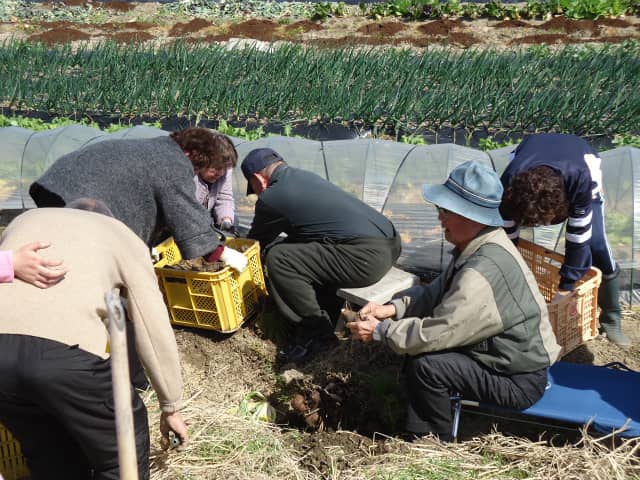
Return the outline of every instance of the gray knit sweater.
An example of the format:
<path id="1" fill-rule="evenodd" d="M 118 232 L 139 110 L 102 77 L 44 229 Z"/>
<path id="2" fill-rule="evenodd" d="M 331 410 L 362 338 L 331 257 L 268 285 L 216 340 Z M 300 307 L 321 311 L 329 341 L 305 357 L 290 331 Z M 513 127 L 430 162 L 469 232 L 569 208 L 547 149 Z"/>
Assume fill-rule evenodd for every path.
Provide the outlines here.
<path id="1" fill-rule="evenodd" d="M 166 229 L 172 234 L 184 258 L 192 258 L 208 254 L 220 244 L 219 236 L 212 228 L 212 220 L 208 211 L 196 201 L 193 179 L 193 166 L 176 142 L 167 135 L 148 139 L 119 139 L 97 142 L 61 157 L 35 182 L 61 198 L 65 203 L 83 197 L 99 199 L 106 203 L 116 218 L 122 221 L 150 247 L 157 240 L 160 232 Z M 48 206 L 45 198 L 32 194 L 34 201 L 39 207 Z"/>

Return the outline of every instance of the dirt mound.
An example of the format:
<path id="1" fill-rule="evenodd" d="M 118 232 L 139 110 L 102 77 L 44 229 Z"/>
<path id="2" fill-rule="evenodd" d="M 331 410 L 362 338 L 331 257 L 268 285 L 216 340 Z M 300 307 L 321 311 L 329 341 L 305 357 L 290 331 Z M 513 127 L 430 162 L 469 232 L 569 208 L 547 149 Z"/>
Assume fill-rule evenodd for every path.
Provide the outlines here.
<path id="1" fill-rule="evenodd" d="M 232 37 L 240 37 L 251 38 L 263 41 L 270 41 L 274 39 L 274 33 L 279 25 L 273 21 L 261 19 L 252 19 L 241 23 L 230 26 L 229 31 Z"/>
<path id="2" fill-rule="evenodd" d="M 276 361 L 277 346 L 263 335 L 259 319 L 251 321 L 234 334 L 226 335 L 200 330 L 177 329 L 176 334 L 183 362 L 192 376 L 191 381 L 200 384 L 209 397 L 213 396 L 221 402 L 239 402 L 243 395 L 254 390 L 262 391 L 277 411 L 277 423 L 314 435 L 327 435 L 347 431 L 370 438 L 380 434 L 393 436 L 402 431 L 406 410 L 406 401 L 401 383 L 403 358 L 376 344 L 362 344 L 343 337 L 332 347 L 301 366 L 291 364 L 281 365 Z M 565 361 L 601 365 L 616 361 L 624 363 L 631 369 L 640 370 L 640 314 L 628 313 L 623 320 L 624 331 L 632 337 L 633 347 L 624 351 L 601 337 L 590 340 L 564 357 Z M 467 439 L 488 432 L 497 421 L 495 417 L 480 417 L 467 412 L 460 430 L 460 439 Z M 503 420 L 498 422 L 500 431 L 535 440 L 542 433 L 549 430 L 548 426 L 539 428 Z M 563 442 L 574 438 L 565 431 L 558 432 L 552 431 Z"/>
<path id="3" fill-rule="evenodd" d="M 299 31 L 306 32 L 323 30 L 323 26 L 318 23 L 307 20 L 301 20 L 288 25 L 284 27 L 285 32 L 294 32 Z"/>
<path id="4" fill-rule="evenodd" d="M 378 440 L 372 443 L 370 439 L 351 432 L 342 431 L 331 434 L 321 432 L 311 435 L 306 435 L 294 442 L 294 446 L 300 453 L 302 458 L 301 463 L 308 471 L 331 472 L 333 468 L 338 467 L 339 471 L 355 467 L 362 462 L 363 455 L 372 456 L 387 453 L 390 449 L 388 444 L 383 440 Z M 332 451 L 340 451 L 340 456 L 330 455 Z"/>
<path id="5" fill-rule="evenodd" d="M 403 24 L 395 22 L 384 22 L 380 23 L 373 23 L 367 24 L 356 30 L 362 34 L 369 35 L 388 36 L 392 36 L 401 31 L 405 29 L 405 27 Z"/>
<path id="6" fill-rule="evenodd" d="M 107 15 L 103 23 L 62 21 L 54 22 L 31 22 L 27 19 L 18 19 L 0 24 L 0 40 L 12 38 L 53 43 L 111 39 L 114 32 L 146 30 L 150 35 L 123 35 L 117 38 L 123 42 L 138 41 L 172 42 L 180 39 L 189 43 L 212 42 L 225 42 L 232 38 L 241 38 L 265 41 L 287 41 L 330 48 L 365 45 L 422 48 L 436 46 L 459 48 L 490 48 L 500 50 L 514 46 L 536 44 L 559 45 L 585 43 L 617 43 L 629 39 L 640 40 L 640 17 L 629 17 L 624 19 L 570 20 L 564 17 L 554 17 L 547 21 L 531 20 L 511 20 L 499 21 L 486 19 L 464 20 L 458 18 L 422 21 L 407 21 L 390 19 L 374 22 L 361 15 L 346 15 L 342 17 L 330 17 L 320 22 L 302 19 L 286 24 L 290 17 L 286 16 L 279 20 L 252 17 L 250 13 L 235 20 L 216 19 L 215 24 L 205 18 L 193 17 L 184 22 L 175 22 L 175 16 L 161 12 L 160 4 L 146 3 L 111 2 L 107 3 L 90 3 L 94 7 L 106 7 L 100 12 Z M 37 4 L 36 8 L 53 8 L 54 4 Z M 90 4 L 79 0 L 74 0 L 74 6 Z M 82 33 L 66 33 L 60 29 L 72 29 Z M 532 35 L 531 29 L 536 29 L 541 33 Z M 54 5 L 60 9 L 60 2 Z M 130 13 L 134 6 L 136 13 Z"/>
<path id="7" fill-rule="evenodd" d="M 37 34 L 32 35 L 28 37 L 28 40 L 32 42 L 40 42 L 49 45 L 66 43 L 76 41 L 81 41 L 90 39 L 92 35 L 73 28 L 62 27 L 64 28 L 56 28 Z"/>
<path id="8" fill-rule="evenodd" d="M 453 30 L 461 28 L 462 24 L 461 20 L 453 20 L 443 19 L 429 22 L 418 27 L 419 31 L 426 35 L 433 36 L 448 36 Z"/>
<path id="9" fill-rule="evenodd" d="M 108 9 L 120 12 L 128 12 L 136 8 L 136 5 L 129 1 L 119 0 L 113 0 L 106 2 L 101 2 L 97 4 L 99 7 Z"/>
<path id="10" fill-rule="evenodd" d="M 171 37 L 181 37 L 187 35 L 191 33 L 197 32 L 212 25 L 212 23 L 200 18 L 196 18 L 187 23 L 176 23 L 171 29 L 168 34 Z"/>
<path id="11" fill-rule="evenodd" d="M 571 20 L 564 17 L 555 17 L 550 20 L 536 27 L 536 28 L 547 31 L 562 30 L 568 33 L 573 33 L 586 30 L 594 33 L 599 31 L 597 26 L 593 20 Z"/>

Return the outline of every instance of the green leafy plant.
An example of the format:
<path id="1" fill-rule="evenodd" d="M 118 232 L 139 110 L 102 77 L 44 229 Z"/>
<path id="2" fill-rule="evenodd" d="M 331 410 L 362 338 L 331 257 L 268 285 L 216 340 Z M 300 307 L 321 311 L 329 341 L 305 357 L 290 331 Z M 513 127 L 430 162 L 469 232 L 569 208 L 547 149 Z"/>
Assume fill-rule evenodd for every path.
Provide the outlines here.
<path id="1" fill-rule="evenodd" d="M 595 19 L 601 17 L 615 17 L 624 15 L 631 2 L 623 0 L 560 0 L 560 4 L 563 10 L 564 15 L 573 19 Z"/>
<path id="2" fill-rule="evenodd" d="M 413 20 L 435 19 L 453 16 L 461 16 L 469 18 L 485 17 L 499 20 L 524 18 L 535 19 L 547 19 L 554 15 L 563 15 L 572 19 L 596 19 L 600 17 L 617 17 L 627 14 L 632 14 L 640 12 L 640 6 L 638 0 L 528 0 L 524 6 L 507 4 L 497 0 L 491 0 L 483 4 L 473 3 L 461 3 L 457 0 L 447 2 L 439 0 L 387 0 L 387 1 L 370 5 L 360 4 L 361 11 L 373 18 L 377 19 L 390 16 L 395 16 Z"/>
<path id="3" fill-rule="evenodd" d="M 400 137 L 400 142 L 403 143 L 415 145 L 427 145 L 428 143 L 424 138 L 422 135 L 416 134 L 412 134 L 410 135 L 404 135 Z"/>
<path id="4" fill-rule="evenodd" d="M 534 47 L 507 52 L 471 49 L 462 51 L 434 50 L 420 53 L 395 49 L 320 49 L 291 44 L 280 45 L 266 52 L 254 46 L 232 51 L 221 45 L 194 46 L 176 42 L 164 47 L 107 43 L 88 46 L 53 46 L 11 41 L 0 45 L 0 101 L 9 109 L 55 112 L 60 116 L 86 118 L 110 114 L 125 118 L 183 116 L 191 119 L 244 118 L 266 119 L 287 123 L 300 120 L 353 119 L 382 130 L 395 127 L 399 118 L 413 129 L 436 131 L 444 127 L 472 131 L 480 125 L 488 131 L 552 130 L 583 135 L 599 135 L 614 132 L 638 133 L 636 105 L 640 102 L 637 66 L 640 43 L 630 42 L 607 46 Z M 263 128 L 235 127 L 221 123 L 229 135 L 252 139 L 264 137 Z"/>
<path id="5" fill-rule="evenodd" d="M 325 1 L 314 4 L 314 6 L 310 16 L 311 20 L 318 20 L 323 21 L 330 17 L 339 17 L 344 16 L 345 10 L 345 3 L 341 2 L 337 3 Z"/>
<path id="6" fill-rule="evenodd" d="M 98 124 L 87 119 L 78 120 L 61 117 L 55 117 L 49 123 L 39 118 L 25 117 L 21 115 L 9 117 L 0 114 L 0 127 L 8 127 L 12 126 L 24 128 L 36 131 L 48 130 L 74 124 L 81 124 L 89 126 L 93 128 L 99 128 Z"/>
<path id="7" fill-rule="evenodd" d="M 493 150 L 512 145 L 514 145 L 514 141 L 506 141 L 500 142 L 494 141 L 492 136 L 487 136 L 489 137 L 479 139 L 479 147 L 482 151 Z"/>
<path id="8" fill-rule="evenodd" d="M 640 148 L 640 135 L 624 134 L 616 134 L 614 136 L 613 143 L 617 146 L 629 146 L 637 148 Z"/>
<path id="9" fill-rule="evenodd" d="M 244 127 L 234 127 L 225 120 L 221 119 L 218 124 L 217 131 L 226 135 L 231 136 L 242 138 L 251 141 L 259 139 L 266 135 L 262 126 L 252 130 L 248 130 Z"/>
<path id="10" fill-rule="evenodd" d="M 501 20 L 505 18 L 506 14 L 505 13 L 505 8 L 503 4 L 497 0 L 492 0 L 484 5 L 484 11 L 486 16 L 497 19 Z"/>

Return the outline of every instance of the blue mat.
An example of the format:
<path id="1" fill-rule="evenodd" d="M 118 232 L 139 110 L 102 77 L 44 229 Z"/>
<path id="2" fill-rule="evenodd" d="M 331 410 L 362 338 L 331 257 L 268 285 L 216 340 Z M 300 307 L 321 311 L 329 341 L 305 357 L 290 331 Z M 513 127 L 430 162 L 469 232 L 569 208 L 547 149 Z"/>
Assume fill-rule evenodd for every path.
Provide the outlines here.
<path id="1" fill-rule="evenodd" d="M 590 422 L 592 427 L 602 433 L 610 433 L 628 423 L 625 430 L 617 435 L 624 437 L 640 437 L 640 373 L 606 366 L 597 366 L 564 362 L 558 362 L 550 368 L 549 377 L 550 384 L 543 396 L 536 404 L 519 412 L 524 414 L 582 424 Z M 623 367 L 621 364 L 609 364 Z"/>

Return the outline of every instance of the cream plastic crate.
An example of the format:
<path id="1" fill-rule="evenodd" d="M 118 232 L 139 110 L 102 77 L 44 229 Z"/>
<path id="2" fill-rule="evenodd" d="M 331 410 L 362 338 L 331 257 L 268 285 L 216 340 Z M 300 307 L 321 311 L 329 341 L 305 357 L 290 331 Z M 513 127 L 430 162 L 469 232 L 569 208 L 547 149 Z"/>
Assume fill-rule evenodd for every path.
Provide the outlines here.
<path id="1" fill-rule="evenodd" d="M 550 303 L 557 291 L 560 278 L 559 270 L 564 260 L 563 255 L 519 238 L 518 249 L 532 271 L 537 281 L 539 288 L 547 303 L 551 323 L 558 343 L 562 348 L 562 356 L 573 350 L 586 341 L 598 336 L 597 306 L 598 288 L 601 282 L 601 273 L 597 268 L 593 267 L 577 282 L 575 290 L 556 304 Z"/>

